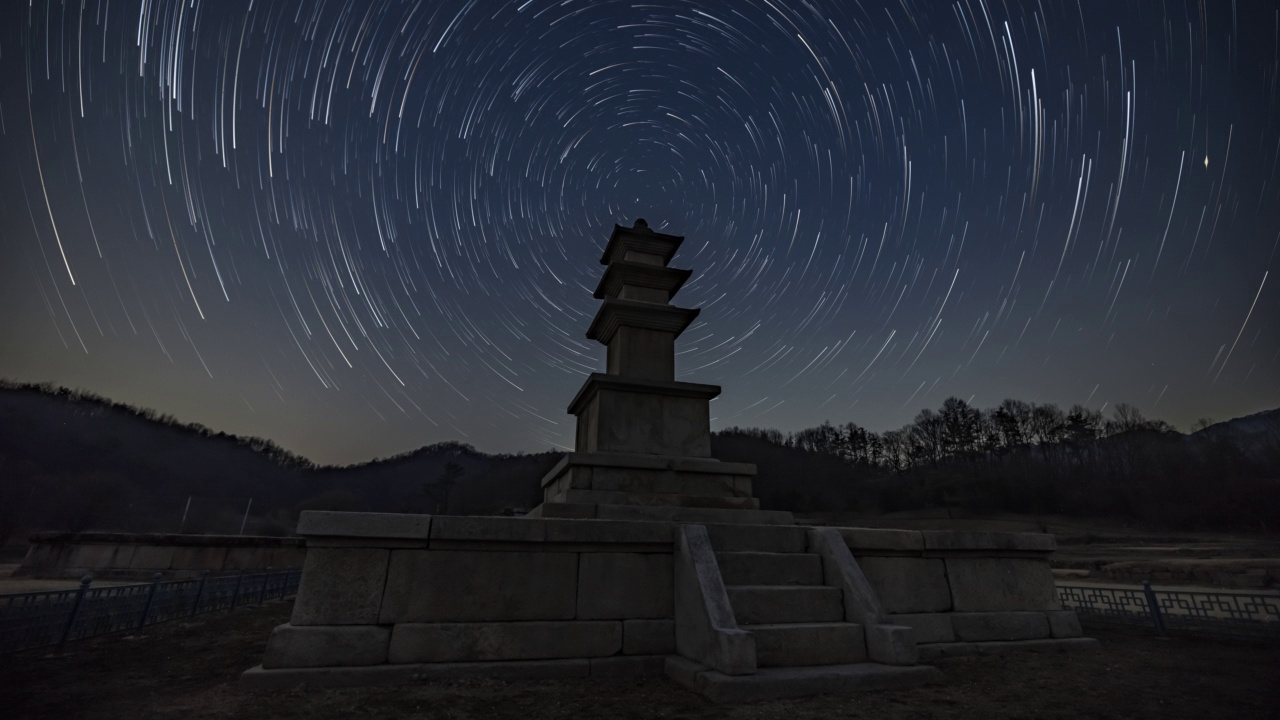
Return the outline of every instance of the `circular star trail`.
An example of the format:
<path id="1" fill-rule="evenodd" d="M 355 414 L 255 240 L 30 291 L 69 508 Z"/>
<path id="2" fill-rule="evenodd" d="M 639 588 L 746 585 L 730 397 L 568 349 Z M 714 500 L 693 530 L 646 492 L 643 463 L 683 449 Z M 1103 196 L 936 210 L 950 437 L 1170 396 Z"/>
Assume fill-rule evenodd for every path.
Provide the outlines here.
<path id="1" fill-rule="evenodd" d="M 339 1 L 321 2 L 34 0 L 0 9 L 0 150 L 5 164 L 0 202 L 0 377 L 70 385 L 234 433 L 263 435 L 320 462 L 356 462 L 454 438 L 494 452 L 571 448 L 574 428 L 564 409 L 586 374 L 602 367 L 603 349 L 587 339 L 600 252 L 612 226 L 645 217 L 655 229 L 688 237 L 672 265 L 696 271 L 675 304 L 705 309 L 678 344 L 678 379 L 723 384 L 712 424 L 796 429 L 830 419 L 885 431 L 953 394 L 986 408 L 1006 397 L 1099 407 L 1127 401 L 1184 427 L 1200 415 L 1223 419 L 1280 404 L 1280 278 L 1273 277 L 1280 234 L 1280 11 L 1266 3 L 888 2 Z"/>

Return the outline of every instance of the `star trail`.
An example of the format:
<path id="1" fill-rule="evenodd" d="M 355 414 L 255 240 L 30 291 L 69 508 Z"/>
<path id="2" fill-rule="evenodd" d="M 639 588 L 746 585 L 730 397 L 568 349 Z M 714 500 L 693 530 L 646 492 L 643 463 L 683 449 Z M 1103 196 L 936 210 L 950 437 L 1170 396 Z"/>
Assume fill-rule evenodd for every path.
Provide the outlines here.
<path id="1" fill-rule="evenodd" d="M 1280 9 L 1268 2 L 829 1 L 341 0 L 307 2 L 182 0 L 33 0 L 0 7 L 0 377 L 76 387 L 236 434 L 263 435 L 318 462 L 351 463 L 456 439 L 493 453 L 572 448 L 574 428 L 565 408 L 587 373 L 603 368 L 603 348 L 587 339 L 600 253 L 612 227 L 643 216 L 656 230 L 687 236 L 672 265 L 695 269 L 675 303 L 704 310 L 677 345 L 679 379 L 724 385 L 712 424 L 800 429 L 829 419 L 886 431 L 953 395 L 987 408 L 1007 397 L 1102 408 L 1125 401 L 1185 429 L 1199 416 L 1226 419 L 1280 404 L 1280 157 Z"/>

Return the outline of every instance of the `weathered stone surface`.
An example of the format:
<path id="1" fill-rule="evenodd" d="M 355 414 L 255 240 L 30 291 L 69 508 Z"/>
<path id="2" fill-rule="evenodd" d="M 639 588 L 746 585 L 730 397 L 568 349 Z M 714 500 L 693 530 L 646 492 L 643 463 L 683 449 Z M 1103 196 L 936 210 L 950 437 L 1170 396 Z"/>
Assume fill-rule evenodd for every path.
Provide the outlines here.
<path id="1" fill-rule="evenodd" d="M 783 667 L 844 664 L 866 661 L 867 655 L 862 626 L 852 623 L 833 622 L 829 623 L 799 623 L 756 625 L 746 628 L 756 637 L 757 667 Z"/>
<path id="2" fill-rule="evenodd" d="M 265 568 L 270 563 L 264 562 L 268 555 L 267 548 L 241 547 L 231 547 L 228 551 L 224 566 L 225 570 L 256 570 Z"/>
<path id="3" fill-rule="evenodd" d="M 737 476 L 726 474 L 692 473 L 673 470 L 606 467 L 595 467 L 585 487 L 599 491 L 613 491 L 627 493 L 646 493 L 680 495 L 740 497 L 749 496 L 749 485 L 747 494 L 741 493 L 735 483 Z"/>
<path id="4" fill-rule="evenodd" d="M 575 616 L 578 553 L 553 552 L 541 553 L 462 551 L 393 550 L 379 623 L 550 620 L 569 620 Z"/>
<path id="5" fill-rule="evenodd" d="M 856 561 L 877 594 L 885 613 L 921 613 L 946 611 L 951 609 L 951 596 L 943 560 L 907 557 L 859 557 Z"/>
<path id="6" fill-rule="evenodd" d="M 646 544 L 671 543 L 672 527 L 657 526 L 653 523 L 550 518 L 441 516 L 433 519 L 431 541 L 517 542 L 524 543 L 591 543 L 612 544 L 627 543 Z"/>
<path id="7" fill-rule="evenodd" d="M 174 569 L 193 569 L 208 570 L 212 572 L 216 572 L 221 570 L 226 559 L 228 548 L 224 547 L 178 547 L 175 552 L 170 567 Z"/>
<path id="8" fill-rule="evenodd" d="M 590 673 L 592 677 L 611 678 L 653 677 L 663 675 L 666 657 L 665 653 L 657 655 L 641 655 L 619 656 L 590 659 Z"/>
<path id="9" fill-rule="evenodd" d="M 648 385 L 668 383 L 632 381 L 625 384 L 637 387 L 622 389 L 616 381 L 605 384 L 595 378 L 604 377 L 594 374 L 586 382 L 596 382 L 602 385 L 597 391 L 599 428 L 596 432 L 596 444 L 582 449 L 592 452 L 650 453 L 659 455 L 699 457 L 710 457 L 710 428 L 708 399 L 703 397 L 688 397 L 654 393 Z M 685 383 L 670 383 L 700 389 L 708 386 Z"/>
<path id="10" fill-rule="evenodd" d="M 954 611 L 959 612 L 1024 611 L 1042 611 L 1059 609 L 1053 578 L 1046 560 L 1013 558 L 970 558 L 949 557 L 945 560 Z"/>
<path id="11" fill-rule="evenodd" d="M 605 657 L 619 653 L 622 648 L 622 623 L 618 621 L 534 621 L 526 622 L 430 623 L 397 623 L 391 634 L 388 661 L 392 663 L 526 660 Z"/>
<path id="12" fill-rule="evenodd" d="M 740 552 L 725 552 L 715 554 L 725 585 L 823 585 L 823 576 L 821 557 L 815 554 Z"/>
<path id="13" fill-rule="evenodd" d="M 884 623 L 885 615 L 876 593 L 848 548 L 839 532 L 833 528 L 814 528 L 808 531 L 809 545 L 822 557 L 825 582 L 828 586 L 840 589 L 842 593 L 845 621 L 857 623 L 867 628 Z M 879 661 L 873 656 L 872 661 Z"/>
<path id="14" fill-rule="evenodd" d="M 918 648 L 913 628 L 902 625 L 878 624 L 864 628 L 866 639 L 868 656 L 872 661 L 886 665 L 907 666 L 914 665 L 919 661 Z"/>
<path id="15" fill-rule="evenodd" d="M 727 586 L 726 589 L 737 620 L 740 625 L 782 623 L 807 623 L 840 621 L 845 619 L 841 592 L 838 588 L 823 586 Z"/>
<path id="16" fill-rule="evenodd" d="M 1049 653 L 1096 649 L 1098 645 L 1097 640 L 1090 638 L 1069 638 L 1065 639 L 1048 639 L 1013 641 L 967 642 L 924 644 L 920 645 L 920 661 L 929 662 L 944 658 L 989 654 L 1000 654 L 1022 652 L 1032 652 Z"/>
<path id="17" fill-rule="evenodd" d="M 356 666 L 378 665 L 387 662 L 391 628 L 371 625 L 323 626 L 297 626 L 283 624 L 276 627 L 269 638 L 262 665 L 266 669 L 283 668 Z"/>
<path id="18" fill-rule="evenodd" d="M 795 521 L 792 513 L 785 511 L 777 511 L 684 507 L 673 507 L 603 504 L 595 504 L 595 518 L 607 520 L 637 520 L 670 523 L 684 523 L 713 524 L 738 523 L 758 526 L 766 524 L 789 526 Z"/>
<path id="19" fill-rule="evenodd" d="M 289 568 L 296 568 L 304 566 L 307 551 L 306 547 L 277 547 L 269 549 L 267 566 L 278 569 Z"/>
<path id="20" fill-rule="evenodd" d="M 637 492 L 624 492 L 597 490 L 570 489 L 558 492 L 546 500 L 553 502 L 638 506 L 710 508 L 732 510 L 756 510 L 760 506 L 757 498 L 725 495 L 702 495 L 664 494 Z"/>
<path id="21" fill-rule="evenodd" d="M 579 558 L 577 609 L 576 618 L 582 619 L 673 618 L 673 575 L 671 554 L 646 553 L 580 553 Z"/>
<path id="22" fill-rule="evenodd" d="M 117 566 L 114 559 L 119 546 L 114 544 L 82 544 L 74 547 L 68 558 L 67 567 L 90 570 L 95 569 L 103 569 Z"/>
<path id="23" fill-rule="evenodd" d="M 808 536 L 808 528 L 785 525 L 761 525 L 707 524 L 706 531 L 715 550 L 721 552 L 753 551 L 757 552 L 802 553 L 807 552 Z"/>
<path id="24" fill-rule="evenodd" d="M 1049 622 L 1052 637 L 1060 639 L 1067 638 L 1078 638 L 1083 636 L 1083 631 L 1079 619 L 1074 611 L 1061 610 L 1057 611 L 1047 611 L 1045 614 Z"/>
<path id="25" fill-rule="evenodd" d="M 170 568 L 177 546 L 138 546 L 135 551 L 129 565 L 130 569 L 157 570 L 162 570 Z"/>
<path id="26" fill-rule="evenodd" d="M 1050 626 L 1044 612 L 1004 612 L 982 613 L 951 613 L 953 627 L 958 641 L 966 642 L 1003 641 L 1044 639 L 1050 637 Z"/>
<path id="27" fill-rule="evenodd" d="M 914 631 L 916 641 L 921 644 L 947 642 L 955 642 L 955 637 L 950 614 L 946 613 L 921 613 L 917 614 L 890 614 L 887 620 L 893 624 L 911 627 Z"/>
<path id="28" fill-rule="evenodd" d="M 924 541 L 920 531 L 910 530 L 861 528 L 837 528 L 855 556 L 865 555 L 867 550 L 920 551 L 924 549 Z"/>
<path id="29" fill-rule="evenodd" d="M 698 525 L 685 525 L 677 528 L 674 564 L 674 607 L 677 649 L 680 655 L 690 658 L 728 675 L 750 674 L 756 671 L 756 650 L 753 635 L 739 628 L 716 562 L 706 527 Z"/>
<path id="30" fill-rule="evenodd" d="M 674 653 L 676 649 L 675 632 L 675 621 L 670 619 L 631 619 L 623 621 L 623 655 L 664 655 Z"/>
<path id="31" fill-rule="evenodd" d="M 377 625 L 387 573 L 389 550 L 371 548 L 349 549 L 316 548 L 308 551 L 291 620 L 292 625 Z"/>
<path id="32" fill-rule="evenodd" d="M 420 514 L 374 513 L 322 511 L 303 511 L 300 516 L 297 532 L 301 535 L 418 539 L 427 539 L 433 516 Z"/>
<path id="33" fill-rule="evenodd" d="M 1056 542 L 1053 535 L 1037 533 L 1012 533 L 957 531 L 923 531 L 924 547 L 928 550 L 998 550 L 1040 552 L 1053 552 L 1056 548 Z"/>

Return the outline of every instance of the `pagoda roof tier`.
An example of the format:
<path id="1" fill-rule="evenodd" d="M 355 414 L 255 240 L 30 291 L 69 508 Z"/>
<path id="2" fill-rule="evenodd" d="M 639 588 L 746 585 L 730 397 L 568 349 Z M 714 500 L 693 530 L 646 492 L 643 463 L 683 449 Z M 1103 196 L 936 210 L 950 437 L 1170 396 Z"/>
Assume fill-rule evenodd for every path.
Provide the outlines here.
<path id="1" fill-rule="evenodd" d="M 656 303 L 614 298 L 605 298 L 585 336 L 605 344 L 609 343 L 620 328 L 624 326 L 671 332 L 678 337 L 693 321 L 700 314 L 700 309 L 689 309 Z"/>
<path id="2" fill-rule="evenodd" d="M 589 401 L 601 390 L 609 390 L 651 395 L 691 398 L 709 401 L 720 395 L 721 387 L 717 385 L 672 381 L 627 378 L 601 373 L 591 373 L 567 409 L 570 414 L 578 415 Z"/>
<path id="3" fill-rule="evenodd" d="M 601 264 L 607 265 L 623 259 L 628 249 L 647 254 L 657 255 L 663 258 L 663 265 L 669 262 L 683 242 L 685 237 L 654 232 L 641 220 L 637 220 L 636 227 L 626 228 L 616 224 L 600 260 Z"/>
<path id="4" fill-rule="evenodd" d="M 607 297 L 617 298 L 624 285 L 656 289 L 666 291 L 669 297 L 674 296 L 692 274 L 692 270 L 663 267 L 627 261 L 619 259 L 609 264 L 602 277 L 594 293 L 595 299 L 603 299 Z"/>

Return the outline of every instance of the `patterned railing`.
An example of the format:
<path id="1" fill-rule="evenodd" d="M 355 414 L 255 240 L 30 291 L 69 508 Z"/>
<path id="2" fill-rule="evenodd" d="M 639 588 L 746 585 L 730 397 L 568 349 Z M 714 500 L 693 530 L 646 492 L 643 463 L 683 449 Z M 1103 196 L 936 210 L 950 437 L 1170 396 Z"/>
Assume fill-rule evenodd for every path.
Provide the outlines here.
<path id="1" fill-rule="evenodd" d="M 0 654 L 53 645 L 60 649 L 71 640 L 136 629 L 153 624 L 248 604 L 260 604 L 269 598 L 285 597 L 296 592 L 301 575 L 301 569 L 268 571 L 163 582 L 158 572 L 151 583 L 93 588 L 87 576 L 75 590 L 0 595 Z"/>
<path id="2" fill-rule="evenodd" d="M 1214 635 L 1239 638 L 1280 641 L 1280 595 L 1274 594 L 1153 589 L 1148 582 L 1140 588 L 1097 587 L 1069 584 L 1058 584 L 1058 595 L 1064 610 L 1074 610 L 1083 623 L 1091 623 L 1148 627 L 1160 635 L 1175 633 Z"/>

